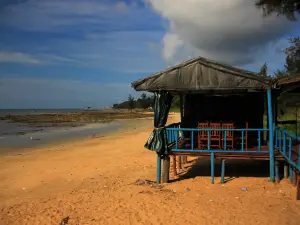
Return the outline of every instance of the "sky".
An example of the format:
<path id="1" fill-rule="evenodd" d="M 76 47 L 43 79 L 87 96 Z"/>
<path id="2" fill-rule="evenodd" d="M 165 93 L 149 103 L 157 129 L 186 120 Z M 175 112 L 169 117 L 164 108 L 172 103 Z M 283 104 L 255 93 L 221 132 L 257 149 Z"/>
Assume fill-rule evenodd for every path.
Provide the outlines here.
<path id="1" fill-rule="evenodd" d="M 277 16 L 263 17 L 261 10 L 255 7 L 254 0 L 226 0 L 220 1 L 200 0 L 44 0 L 0 0 L 0 108 L 80 108 L 89 107 L 100 108 L 124 101 L 131 94 L 136 97 L 142 95 L 132 89 L 130 83 L 138 79 L 194 57 L 200 56 L 226 63 L 256 72 L 266 62 L 269 68 L 269 74 L 273 74 L 278 69 L 283 68 L 285 56 L 282 52 L 289 45 L 288 38 L 300 35 L 300 22 L 289 22 L 285 17 Z"/>

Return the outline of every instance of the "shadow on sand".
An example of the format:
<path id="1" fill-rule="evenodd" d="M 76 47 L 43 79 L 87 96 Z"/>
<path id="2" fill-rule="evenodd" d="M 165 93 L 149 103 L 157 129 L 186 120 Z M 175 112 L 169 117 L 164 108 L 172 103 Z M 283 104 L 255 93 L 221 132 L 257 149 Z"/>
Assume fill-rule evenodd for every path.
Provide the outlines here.
<path id="1" fill-rule="evenodd" d="M 226 160 L 225 165 L 225 183 L 237 178 L 242 177 L 269 177 L 269 161 L 247 160 L 239 160 L 236 159 L 232 160 Z M 185 179 L 194 178 L 200 176 L 200 177 L 207 176 L 211 176 L 211 167 L 210 160 L 206 158 L 199 158 L 197 159 L 191 160 L 186 164 L 184 165 L 185 171 L 178 174 L 178 178 L 171 180 L 173 182 L 179 181 Z M 216 179 L 221 176 L 221 159 L 215 159 L 214 174 Z M 280 167 L 280 172 L 283 171 Z M 281 178 L 283 174 L 280 174 Z M 218 180 L 214 182 L 219 182 Z"/>

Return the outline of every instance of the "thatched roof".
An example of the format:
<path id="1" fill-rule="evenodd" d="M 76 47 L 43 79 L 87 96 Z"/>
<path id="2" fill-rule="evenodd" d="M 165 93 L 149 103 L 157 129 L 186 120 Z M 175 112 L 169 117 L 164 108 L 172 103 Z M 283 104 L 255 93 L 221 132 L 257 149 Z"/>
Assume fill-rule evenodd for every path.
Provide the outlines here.
<path id="1" fill-rule="evenodd" d="M 296 74 L 298 75 L 289 76 L 285 76 L 277 79 L 276 81 L 277 85 L 284 85 L 294 83 L 300 82 L 300 74 Z"/>
<path id="2" fill-rule="evenodd" d="M 133 88 L 138 91 L 148 91 L 153 92 L 161 90 L 172 92 L 195 92 L 218 91 L 223 91 L 230 90 L 228 91 L 241 90 L 261 90 L 270 87 L 272 83 L 272 79 L 268 78 L 256 73 L 213 61 L 202 57 L 199 57 L 185 62 L 173 67 L 136 81 L 131 84 Z"/>

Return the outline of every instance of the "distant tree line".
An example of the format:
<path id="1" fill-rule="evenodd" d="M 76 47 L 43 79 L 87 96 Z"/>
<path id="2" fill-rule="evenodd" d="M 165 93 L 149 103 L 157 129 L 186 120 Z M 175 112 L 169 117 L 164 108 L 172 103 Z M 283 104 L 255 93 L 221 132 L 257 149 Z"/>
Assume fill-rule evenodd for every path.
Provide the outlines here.
<path id="1" fill-rule="evenodd" d="M 137 109 L 144 109 L 144 110 L 149 108 L 153 106 L 154 98 L 154 96 L 153 95 L 149 96 L 147 96 L 144 92 L 140 97 L 136 99 L 131 95 L 129 95 L 127 101 L 125 101 L 119 104 L 115 104 L 114 103 L 113 108 L 118 109 L 130 109 L 128 110 Z"/>
<path id="2" fill-rule="evenodd" d="M 154 101 L 154 95 L 147 96 L 144 92 L 140 97 L 136 99 L 131 95 L 129 95 L 127 100 L 119 104 L 115 104 L 114 103 L 113 108 L 118 109 L 126 109 L 130 110 L 137 109 L 143 109 L 145 110 L 151 108 L 149 107 L 153 107 Z M 172 101 L 171 110 L 178 110 L 180 107 L 180 97 L 175 95 Z"/>
<path id="3" fill-rule="evenodd" d="M 296 14 L 299 14 L 300 12 L 300 1 L 298 0 L 255 0 L 258 7 L 263 9 L 264 15 L 267 16 L 271 14 L 275 13 L 278 15 L 284 15 L 290 20 L 296 20 Z"/>
<path id="4" fill-rule="evenodd" d="M 299 74 L 300 74 L 300 37 L 297 37 L 289 39 L 290 45 L 289 47 L 284 50 L 284 52 L 286 55 L 284 69 L 280 70 L 279 69 L 273 74 L 273 78 L 274 77 L 293 76 Z M 261 68 L 259 73 L 263 76 L 269 76 L 267 72 L 268 68 L 266 62 Z"/>

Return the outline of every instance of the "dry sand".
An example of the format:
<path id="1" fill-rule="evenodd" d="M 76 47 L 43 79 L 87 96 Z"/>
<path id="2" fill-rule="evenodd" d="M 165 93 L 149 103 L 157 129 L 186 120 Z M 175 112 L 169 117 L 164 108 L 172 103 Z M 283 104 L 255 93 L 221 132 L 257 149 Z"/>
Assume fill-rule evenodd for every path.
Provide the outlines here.
<path id="1" fill-rule="evenodd" d="M 138 179 L 155 181 L 156 157 L 155 153 L 145 150 L 143 146 L 150 133 L 152 125 L 152 120 L 137 120 L 137 125 L 118 133 L 99 138 L 58 146 L 54 146 L 18 155 L 1 156 L 0 163 L 0 224 L 38 224 L 42 225 L 53 224 L 58 225 L 64 217 L 70 216 L 69 224 L 185 224 L 281 224 L 300 224 L 300 202 L 295 200 L 295 190 L 286 179 L 275 185 L 269 182 L 267 177 L 259 178 L 249 178 L 245 177 L 234 179 L 223 185 L 219 184 L 221 178 L 217 177 L 214 185 L 210 184 L 210 177 L 206 176 L 184 179 L 161 186 L 144 186 L 135 184 Z M 169 122 L 178 121 L 178 115 L 172 115 Z M 189 165 L 180 172 L 185 173 Z M 247 191 L 242 191 L 241 187 L 246 187 Z M 140 123 L 142 128 L 137 128 Z M 172 179 L 177 179 L 171 174 Z"/>

